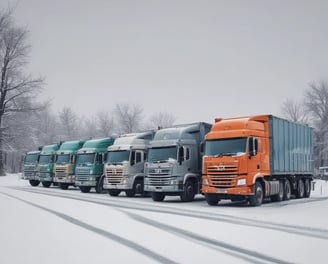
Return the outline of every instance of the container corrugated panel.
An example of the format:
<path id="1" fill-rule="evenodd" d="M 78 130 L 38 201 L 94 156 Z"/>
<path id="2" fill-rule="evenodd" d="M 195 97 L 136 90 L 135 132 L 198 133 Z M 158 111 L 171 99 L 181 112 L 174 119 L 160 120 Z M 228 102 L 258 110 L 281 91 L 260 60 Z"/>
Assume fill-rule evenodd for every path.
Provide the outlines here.
<path id="1" fill-rule="evenodd" d="M 282 174 L 313 174 L 313 129 L 310 127 L 295 123 L 279 118 L 273 116 L 269 116 L 270 146 L 270 168 L 272 174 Z"/>

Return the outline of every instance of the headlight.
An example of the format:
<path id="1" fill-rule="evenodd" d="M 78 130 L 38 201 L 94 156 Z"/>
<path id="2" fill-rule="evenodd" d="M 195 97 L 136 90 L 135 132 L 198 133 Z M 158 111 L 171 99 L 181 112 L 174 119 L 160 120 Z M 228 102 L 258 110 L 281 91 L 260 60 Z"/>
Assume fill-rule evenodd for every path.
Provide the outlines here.
<path id="1" fill-rule="evenodd" d="M 93 174 L 93 170 L 91 169 L 89 173 L 91 176 Z"/>
<path id="2" fill-rule="evenodd" d="M 208 185 L 209 184 L 208 179 L 203 179 L 202 184 L 204 185 Z"/>
<path id="3" fill-rule="evenodd" d="M 246 179 L 238 179 L 237 184 L 237 186 L 246 185 Z"/>
<path id="4" fill-rule="evenodd" d="M 89 178 L 89 181 L 93 181 L 94 179 L 93 175 L 92 177 L 91 175 Z"/>
<path id="5" fill-rule="evenodd" d="M 125 184 L 123 185 L 127 184 L 128 180 L 127 178 L 123 178 L 122 183 L 123 184 Z"/>
<path id="6" fill-rule="evenodd" d="M 171 185 L 177 185 L 178 184 L 178 180 L 176 179 L 171 179 L 170 182 Z"/>

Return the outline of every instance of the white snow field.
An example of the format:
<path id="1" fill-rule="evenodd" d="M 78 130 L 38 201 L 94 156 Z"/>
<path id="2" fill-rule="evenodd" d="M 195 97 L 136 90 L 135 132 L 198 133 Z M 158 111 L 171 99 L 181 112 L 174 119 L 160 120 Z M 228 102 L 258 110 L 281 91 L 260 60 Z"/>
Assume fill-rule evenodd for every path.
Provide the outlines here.
<path id="1" fill-rule="evenodd" d="M 13 264 L 104 263 L 273 263 L 328 263 L 328 182 L 320 180 L 315 180 L 315 188 L 309 199 L 294 199 L 278 203 L 265 202 L 261 207 L 251 207 L 245 203 L 220 202 L 218 206 L 209 206 L 200 194 L 193 203 L 181 203 L 179 197 L 168 197 L 162 202 L 153 202 L 151 198 L 134 197 L 129 198 L 122 194 L 118 197 L 111 197 L 107 194 L 81 193 L 78 189 L 71 187 L 67 190 L 62 190 L 56 187 L 31 187 L 27 181 L 21 180 L 17 174 L 0 177 L 0 264 Z"/>

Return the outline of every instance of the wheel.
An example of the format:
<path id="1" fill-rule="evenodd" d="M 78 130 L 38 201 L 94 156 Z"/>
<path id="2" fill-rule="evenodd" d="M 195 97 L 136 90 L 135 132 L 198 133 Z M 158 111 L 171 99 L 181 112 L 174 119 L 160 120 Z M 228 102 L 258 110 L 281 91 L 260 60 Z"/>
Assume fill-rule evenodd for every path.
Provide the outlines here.
<path id="1" fill-rule="evenodd" d="M 250 196 L 249 198 L 249 202 L 251 206 L 260 206 L 262 204 L 264 196 L 263 188 L 260 182 L 256 181 L 254 187 L 254 195 Z"/>
<path id="2" fill-rule="evenodd" d="M 206 202 L 207 200 L 208 205 L 215 206 L 219 203 L 220 200 L 218 196 L 209 194 L 205 194 Z"/>
<path id="3" fill-rule="evenodd" d="M 271 201 L 275 202 L 279 202 L 283 200 L 284 194 L 284 183 L 281 179 L 279 182 L 279 193 L 277 195 L 271 196 Z"/>
<path id="4" fill-rule="evenodd" d="M 153 201 L 163 201 L 165 197 L 165 194 L 157 192 L 152 192 L 151 195 Z"/>
<path id="5" fill-rule="evenodd" d="M 81 192 L 85 193 L 89 193 L 91 189 L 91 187 L 89 186 L 79 186 L 79 187 L 81 191 Z"/>
<path id="6" fill-rule="evenodd" d="M 296 193 L 296 198 L 303 198 L 304 196 L 304 192 L 305 188 L 304 183 L 302 179 L 299 179 L 298 181 Z"/>
<path id="7" fill-rule="evenodd" d="M 49 181 L 45 181 L 41 182 L 43 186 L 44 187 L 49 188 L 51 184 L 51 182 Z"/>
<path id="8" fill-rule="evenodd" d="M 118 196 L 119 195 L 121 191 L 116 189 L 108 189 L 108 194 L 111 196 Z"/>
<path id="9" fill-rule="evenodd" d="M 311 191 L 310 181 L 309 179 L 305 179 L 304 184 L 304 197 L 306 198 L 310 197 Z"/>
<path id="10" fill-rule="evenodd" d="M 60 188 L 63 190 L 67 190 L 69 186 L 69 184 L 65 183 L 59 183 Z"/>
<path id="11" fill-rule="evenodd" d="M 291 196 L 291 185 L 289 180 L 287 178 L 284 183 L 284 191 L 283 200 L 289 200 Z"/>
<path id="12" fill-rule="evenodd" d="M 135 189 L 131 189 L 133 190 L 127 190 L 125 191 L 126 195 L 126 196 L 130 197 L 134 197 L 135 195 Z"/>
<path id="13" fill-rule="evenodd" d="M 185 185 L 184 191 L 183 192 L 180 196 L 181 200 L 184 202 L 190 202 L 194 200 L 194 196 L 196 195 L 196 187 L 194 183 L 190 181 L 187 181 Z"/>
<path id="14" fill-rule="evenodd" d="M 30 185 L 36 187 L 34 186 L 38 186 L 40 182 L 39 180 L 29 180 Z"/>
<path id="15" fill-rule="evenodd" d="M 97 193 L 102 193 L 104 191 L 103 186 L 104 177 L 101 177 L 97 182 L 95 189 Z"/>
<path id="16" fill-rule="evenodd" d="M 130 197 L 134 197 L 136 193 L 136 183 L 134 183 L 132 189 L 131 190 L 127 190 L 125 191 L 126 195 L 126 196 Z"/>

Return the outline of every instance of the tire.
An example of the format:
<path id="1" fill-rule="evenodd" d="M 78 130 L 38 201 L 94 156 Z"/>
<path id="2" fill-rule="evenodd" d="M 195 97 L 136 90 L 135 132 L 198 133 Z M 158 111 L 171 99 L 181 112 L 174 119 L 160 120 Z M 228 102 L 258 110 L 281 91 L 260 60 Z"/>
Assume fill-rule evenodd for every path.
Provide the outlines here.
<path id="1" fill-rule="evenodd" d="M 191 181 L 187 181 L 184 187 L 184 190 L 182 194 L 180 195 L 181 201 L 185 202 L 189 202 L 193 201 L 196 194 L 196 188 L 195 184 Z"/>
<path id="2" fill-rule="evenodd" d="M 108 194 L 111 196 L 115 196 L 115 197 L 119 195 L 121 191 L 116 189 L 108 189 Z"/>
<path id="3" fill-rule="evenodd" d="M 264 195 L 263 188 L 260 182 L 256 181 L 254 187 L 254 195 L 250 196 L 249 198 L 249 202 L 251 206 L 260 206 L 263 202 Z"/>
<path id="4" fill-rule="evenodd" d="M 271 196 L 271 201 L 274 202 L 279 202 L 283 200 L 284 194 L 284 183 L 281 179 L 279 182 L 279 193 L 277 195 Z"/>
<path id="5" fill-rule="evenodd" d="M 51 183 L 50 181 L 44 181 L 42 182 L 41 182 L 43 187 L 48 188 L 50 187 Z"/>
<path id="6" fill-rule="evenodd" d="M 38 186 L 40 183 L 40 181 L 38 180 L 29 180 L 30 185 L 34 187 Z"/>
<path id="7" fill-rule="evenodd" d="M 69 186 L 69 184 L 65 183 L 59 183 L 60 189 L 65 190 L 67 190 Z"/>
<path id="8" fill-rule="evenodd" d="M 304 183 L 302 179 L 299 179 L 297 184 L 296 197 L 297 198 L 303 198 L 304 196 L 305 188 Z"/>
<path id="9" fill-rule="evenodd" d="M 310 197 L 311 191 L 311 184 L 309 179 L 305 179 L 304 184 L 304 197 L 306 198 Z"/>
<path id="10" fill-rule="evenodd" d="M 207 200 L 208 205 L 214 206 L 218 205 L 218 204 L 220 200 L 218 196 L 209 194 L 205 194 L 206 202 Z"/>
<path id="11" fill-rule="evenodd" d="M 91 187 L 89 186 L 79 186 L 80 189 L 82 193 L 89 193 L 91 189 Z"/>
<path id="12" fill-rule="evenodd" d="M 95 189 L 97 193 L 102 193 L 104 191 L 103 186 L 104 177 L 101 177 L 97 182 Z"/>
<path id="13" fill-rule="evenodd" d="M 157 192 L 152 192 L 151 195 L 153 201 L 163 201 L 165 197 L 165 194 Z"/>
<path id="14" fill-rule="evenodd" d="M 291 185 L 289 180 L 287 178 L 284 183 L 284 193 L 283 200 L 289 200 L 291 196 Z"/>
<path id="15" fill-rule="evenodd" d="M 125 192 L 127 197 L 134 197 L 136 193 L 136 181 L 133 185 L 132 189 L 130 190 L 126 190 Z"/>

